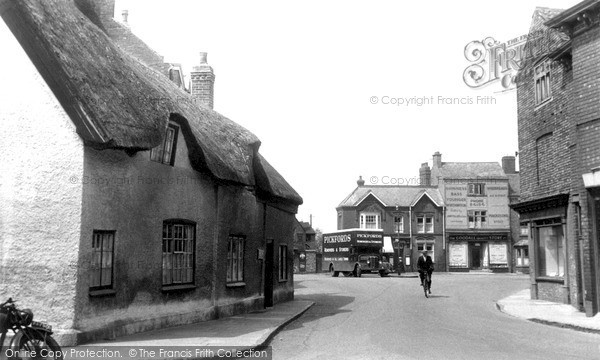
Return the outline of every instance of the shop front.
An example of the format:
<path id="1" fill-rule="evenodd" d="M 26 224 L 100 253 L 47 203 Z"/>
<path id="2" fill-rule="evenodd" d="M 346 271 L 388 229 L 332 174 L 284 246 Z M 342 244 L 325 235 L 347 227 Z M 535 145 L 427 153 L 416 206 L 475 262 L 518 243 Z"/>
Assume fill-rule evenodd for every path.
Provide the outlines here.
<path id="1" fill-rule="evenodd" d="M 473 270 L 487 270 L 495 272 L 509 272 L 509 252 L 508 233 L 497 233 L 463 234 L 457 233 L 448 235 L 448 257 L 449 271 L 454 272 L 467 272 Z"/>

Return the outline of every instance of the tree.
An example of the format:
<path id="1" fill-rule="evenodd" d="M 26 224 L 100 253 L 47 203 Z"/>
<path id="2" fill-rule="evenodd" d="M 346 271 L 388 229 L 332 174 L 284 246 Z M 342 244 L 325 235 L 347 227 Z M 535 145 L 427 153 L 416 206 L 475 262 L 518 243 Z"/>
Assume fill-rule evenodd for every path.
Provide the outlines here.
<path id="1" fill-rule="evenodd" d="M 317 228 L 315 228 L 315 235 L 316 249 L 318 253 L 322 253 L 323 239 L 323 233 L 321 229 Z"/>

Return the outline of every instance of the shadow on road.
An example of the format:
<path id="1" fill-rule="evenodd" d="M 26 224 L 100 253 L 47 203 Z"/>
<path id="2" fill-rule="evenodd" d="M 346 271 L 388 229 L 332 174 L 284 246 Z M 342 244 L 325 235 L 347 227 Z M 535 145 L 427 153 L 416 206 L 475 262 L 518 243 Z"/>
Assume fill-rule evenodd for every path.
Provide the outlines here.
<path id="1" fill-rule="evenodd" d="M 450 298 L 450 296 L 442 295 L 435 295 L 431 294 L 430 293 L 429 298 Z"/>
<path id="2" fill-rule="evenodd" d="M 295 296 L 295 299 L 300 300 L 309 300 L 315 302 L 315 305 L 313 306 L 305 313 L 295 321 L 285 327 L 287 330 L 291 330 L 301 328 L 307 323 L 327 317 L 350 312 L 352 310 L 344 309 L 342 308 L 355 301 L 355 297 L 332 294 L 311 294 L 309 295 L 301 295 Z"/>

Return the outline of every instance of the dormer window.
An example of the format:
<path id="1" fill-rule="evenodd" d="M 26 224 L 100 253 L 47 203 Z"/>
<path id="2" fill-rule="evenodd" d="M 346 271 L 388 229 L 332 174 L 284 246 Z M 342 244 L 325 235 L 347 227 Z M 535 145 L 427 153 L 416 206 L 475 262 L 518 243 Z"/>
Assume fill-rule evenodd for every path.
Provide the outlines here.
<path id="1" fill-rule="evenodd" d="M 173 124 L 169 124 L 162 144 L 155 148 L 151 150 L 150 159 L 153 161 L 172 166 L 174 165 L 177 138 L 178 134 L 178 126 Z"/>
<path id="2" fill-rule="evenodd" d="M 534 71 L 535 89 L 535 101 L 536 105 L 540 105 L 547 101 L 551 99 L 550 69 L 550 61 L 546 61 L 535 67 Z"/>

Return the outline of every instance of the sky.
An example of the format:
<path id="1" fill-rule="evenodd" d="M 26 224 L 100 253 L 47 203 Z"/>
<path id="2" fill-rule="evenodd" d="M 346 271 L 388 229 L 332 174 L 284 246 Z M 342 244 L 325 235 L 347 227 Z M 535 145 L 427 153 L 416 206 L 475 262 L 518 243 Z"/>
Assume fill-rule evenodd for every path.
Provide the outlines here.
<path id="1" fill-rule="evenodd" d="M 580 2 L 563 0 L 514 1 L 320 1 L 116 0 L 115 18 L 120 21 L 123 8 L 129 11 L 128 22 L 133 32 L 171 62 L 181 63 L 186 74 L 199 62 L 199 52 L 206 52 L 216 75 L 214 109 L 253 132 L 261 141 L 260 152 L 286 179 L 303 198 L 296 218 L 307 222 L 312 214 L 313 226 L 326 232 L 336 230 L 336 206 L 357 187 L 356 181 L 361 175 L 368 185 L 416 184 L 420 163 L 431 162 L 432 154 L 439 150 L 443 161 L 501 161 L 502 156 L 515 155 L 518 149 L 516 91 L 506 90 L 498 80 L 476 89 L 466 85 L 463 74 L 472 63 L 465 56 L 465 48 L 469 43 L 490 38 L 503 43 L 527 34 L 536 6 L 565 9 Z"/>

